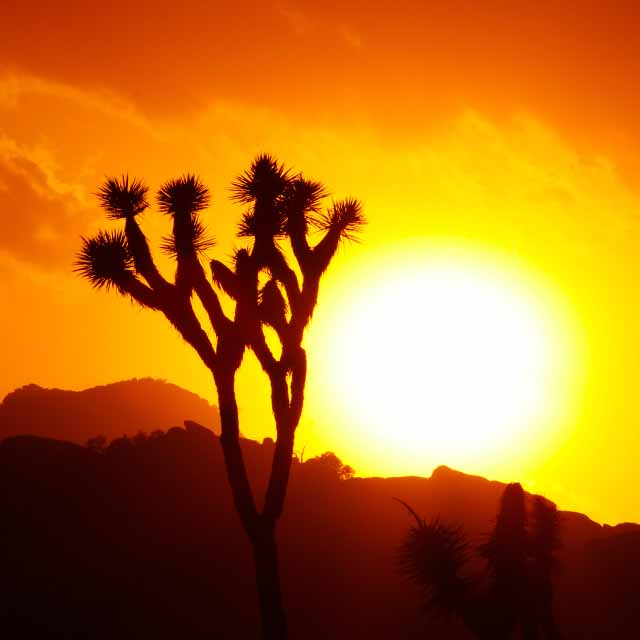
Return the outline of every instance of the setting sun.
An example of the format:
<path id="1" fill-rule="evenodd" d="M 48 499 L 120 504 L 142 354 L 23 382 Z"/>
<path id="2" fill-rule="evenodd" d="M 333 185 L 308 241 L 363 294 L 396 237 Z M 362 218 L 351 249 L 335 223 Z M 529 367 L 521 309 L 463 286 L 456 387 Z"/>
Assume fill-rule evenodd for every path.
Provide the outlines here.
<path id="1" fill-rule="evenodd" d="M 369 268 L 357 292 L 345 290 L 351 304 L 340 304 L 330 321 L 333 339 L 325 338 L 324 343 L 331 346 L 322 358 L 327 375 L 323 393 L 349 422 L 366 427 L 373 448 L 383 453 L 387 464 L 395 460 L 406 469 L 423 469 L 427 462 L 474 466 L 489 458 L 507 457 L 513 448 L 525 441 L 529 448 L 541 446 L 548 436 L 548 424 L 557 424 L 570 403 L 567 382 L 568 343 L 564 337 L 558 311 L 552 308 L 553 298 L 513 269 L 500 268 L 476 256 L 424 251 L 389 266 Z"/>

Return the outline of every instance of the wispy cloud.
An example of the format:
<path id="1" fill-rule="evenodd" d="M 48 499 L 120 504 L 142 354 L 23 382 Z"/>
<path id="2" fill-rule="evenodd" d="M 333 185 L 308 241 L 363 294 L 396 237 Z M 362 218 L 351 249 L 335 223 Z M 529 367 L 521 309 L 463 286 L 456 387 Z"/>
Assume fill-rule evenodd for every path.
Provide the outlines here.
<path id="1" fill-rule="evenodd" d="M 338 32 L 340 36 L 346 44 L 350 47 L 354 49 L 359 50 L 363 48 L 363 42 L 362 38 L 358 32 L 354 29 L 346 24 L 340 24 L 338 27 Z"/>
<path id="2" fill-rule="evenodd" d="M 309 29 L 309 20 L 306 14 L 297 7 L 289 3 L 277 2 L 275 5 L 277 12 L 285 19 L 292 31 L 298 35 L 304 34 Z"/>
<path id="3" fill-rule="evenodd" d="M 66 184 L 55 175 L 42 150 L 31 150 L 22 148 L 6 137 L 0 139 L 0 208 L 3 220 L 3 232 L 0 236 L 0 248 L 23 261 L 35 264 L 47 269 L 53 269 L 70 262 L 67 252 L 77 227 L 78 211 L 86 204 L 82 188 L 77 185 Z"/>

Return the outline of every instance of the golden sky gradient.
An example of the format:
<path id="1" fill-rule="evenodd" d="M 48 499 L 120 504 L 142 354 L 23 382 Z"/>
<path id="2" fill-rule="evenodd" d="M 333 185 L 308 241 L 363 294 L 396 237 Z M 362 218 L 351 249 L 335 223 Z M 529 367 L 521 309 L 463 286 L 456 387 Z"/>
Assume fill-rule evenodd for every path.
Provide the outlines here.
<path id="1" fill-rule="evenodd" d="M 165 179 L 190 171 L 200 174 L 214 194 L 207 220 L 219 243 L 212 255 L 226 257 L 239 242 L 233 231 L 241 210 L 229 202 L 227 187 L 259 151 L 267 151 L 328 186 L 335 197 L 353 195 L 363 199 L 369 222 L 362 245 L 344 247 L 324 283 L 309 340 L 311 353 L 307 403 L 297 440 L 309 456 L 330 448 L 362 474 L 424 474 L 441 463 L 502 480 L 517 480 L 557 501 L 560 507 L 584 511 L 602 522 L 640 521 L 640 500 L 634 487 L 640 436 L 636 406 L 640 364 L 639 243 L 640 109 L 637 3 L 536 3 L 459 1 L 426 8 L 422 2 L 290 3 L 185 3 L 178 13 L 171 2 L 95 4 L 63 1 L 54 6 L 8 0 L 0 27 L 0 252 L 0 333 L 5 339 L 0 394 L 27 383 L 76 389 L 135 376 L 163 377 L 214 400 L 216 395 L 206 370 L 159 315 L 143 311 L 116 296 L 97 293 L 70 272 L 80 237 L 107 226 L 93 196 L 105 176 L 125 172 L 141 176 L 155 189 Z M 366 441 L 367 433 L 346 414 L 327 409 L 340 404 L 327 383 L 332 343 L 340 339 L 345 286 L 372 291 L 388 269 L 415 271 L 435 247 L 513 277 L 539 308 L 550 314 L 562 339 L 562 388 L 550 389 L 550 402 L 565 398 L 562 412 L 503 451 L 473 460 L 402 460 Z M 252 358 L 247 356 L 240 382 L 242 430 L 259 439 L 272 433 L 265 385 Z M 148 212 L 142 225 L 153 239 L 163 234 L 162 217 Z"/>

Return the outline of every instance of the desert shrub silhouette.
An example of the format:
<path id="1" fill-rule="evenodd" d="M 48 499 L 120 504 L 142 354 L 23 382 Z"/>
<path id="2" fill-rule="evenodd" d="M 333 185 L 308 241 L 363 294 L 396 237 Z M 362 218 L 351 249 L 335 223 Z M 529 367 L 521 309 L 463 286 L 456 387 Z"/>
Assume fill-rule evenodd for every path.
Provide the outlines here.
<path id="1" fill-rule="evenodd" d="M 148 208 L 148 188 L 138 179 L 108 178 L 97 195 L 110 220 L 124 220 L 124 231 L 102 231 L 92 238 L 84 238 L 75 269 L 96 288 L 113 289 L 144 307 L 162 312 L 211 372 L 217 389 L 221 426 L 221 441 L 227 473 L 237 513 L 252 544 L 264 639 L 286 638 L 286 619 L 282 601 L 275 534 L 276 524 L 282 513 L 291 467 L 295 434 L 303 407 L 307 361 L 302 342 L 318 299 L 320 281 L 335 254 L 341 239 L 355 239 L 365 223 L 360 202 L 352 198 L 333 203 L 326 212 L 321 205 L 327 194 L 324 185 L 291 172 L 269 155 L 259 155 L 247 170 L 232 184 L 233 200 L 248 207 L 240 222 L 238 236 L 252 239 L 248 247 L 236 250 L 231 268 L 218 260 L 210 260 L 211 281 L 207 277 L 202 263 L 205 252 L 214 246 L 200 215 L 209 203 L 209 191 L 197 176 L 186 175 L 162 184 L 157 195 L 158 209 L 172 220 L 172 232 L 162 243 L 161 249 L 175 258 L 177 265 L 173 283 L 167 280 L 158 269 L 136 218 Z M 270 383 L 276 437 L 271 471 L 262 508 L 257 507 L 239 441 L 240 434 L 235 379 L 247 347 L 255 354 Z M 213 342 L 197 318 L 193 305 L 194 297 L 202 304 L 217 340 Z M 265 337 L 265 327 L 272 328 L 281 346 L 281 355 L 276 357 Z M 287 238 L 301 277 L 297 274 L 279 243 Z M 229 297 L 234 314 L 225 314 L 218 292 Z M 322 239 L 313 247 L 308 236 L 312 230 L 323 232 Z"/>
<path id="2" fill-rule="evenodd" d="M 476 637 L 485 640 L 500 640 L 510 638 L 518 629 L 526 640 L 540 638 L 556 639 L 560 637 L 552 609 L 553 592 L 552 572 L 556 564 L 554 555 L 560 544 L 557 510 L 555 505 L 540 497 L 534 499 L 532 509 L 532 525 L 528 528 L 525 495 L 520 484 L 512 483 L 505 488 L 494 528 L 487 541 L 476 549 L 478 557 L 472 558 L 472 548 L 463 530 L 436 519 L 428 522 L 418 516 L 410 506 L 400 500 L 415 520 L 399 550 L 399 566 L 402 573 L 422 588 L 425 610 L 459 618 Z M 483 572 L 473 571 L 474 560 L 484 560 L 485 566 Z"/>
<path id="3" fill-rule="evenodd" d="M 332 452 L 325 452 L 325 453 L 307 460 L 301 464 L 301 468 L 305 474 L 312 475 L 317 478 L 325 477 L 331 480 L 346 480 L 352 478 L 355 473 L 354 469 L 348 464 L 344 464 L 336 454 Z"/>

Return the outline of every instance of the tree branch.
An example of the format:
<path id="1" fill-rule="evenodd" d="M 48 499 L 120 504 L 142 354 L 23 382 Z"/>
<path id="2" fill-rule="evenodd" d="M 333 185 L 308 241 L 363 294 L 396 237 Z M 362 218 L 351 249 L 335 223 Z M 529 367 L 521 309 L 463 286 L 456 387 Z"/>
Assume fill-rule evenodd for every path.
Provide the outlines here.
<path id="1" fill-rule="evenodd" d="M 290 367 L 291 373 L 291 388 L 290 417 L 292 429 L 295 432 L 299 423 L 302 413 L 304 401 L 304 393 L 306 381 L 307 367 L 306 351 L 300 346 L 296 353 L 290 357 L 291 363 Z"/>
<path id="2" fill-rule="evenodd" d="M 282 283 L 287 294 L 288 301 L 290 308 L 294 307 L 300 295 L 300 288 L 297 276 L 295 272 L 289 265 L 286 259 L 276 246 L 272 245 L 269 252 L 267 265 L 273 277 Z"/>
<path id="3" fill-rule="evenodd" d="M 207 279 L 204 270 L 197 257 L 190 258 L 193 262 L 191 266 L 193 277 L 193 288 L 201 301 L 209 317 L 212 326 L 216 334 L 221 335 L 229 326 L 232 322 L 224 313 L 218 297 L 210 283 Z"/>
<path id="4" fill-rule="evenodd" d="M 319 291 L 320 273 L 309 273 L 304 279 L 302 291 L 297 305 L 292 310 L 292 315 L 290 323 L 291 340 L 291 344 L 301 344 L 306 327 L 310 321 L 316 305 Z"/>
<path id="5" fill-rule="evenodd" d="M 134 216 L 127 216 L 125 224 L 125 233 L 129 249 L 133 258 L 136 271 L 142 275 L 151 288 L 158 290 L 166 288 L 169 284 L 161 275 L 154 262 L 145 236 L 138 224 Z"/>
<path id="6" fill-rule="evenodd" d="M 228 480 L 231 488 L 235 507 L 244 528 L 250 538 L 254 539 L 259 520 L 239 440 L 240 437 L 238 411 L 235 392 L 235 371 L 214 374 L 218 396 L 218 401 L 221 424 L 221 435 L 220 440 L 223 450 Z"/>
<path id="7" fill-rule="evenodd" d="M 210 261 L 212 277 L 214 284 L 221 288 L 228 296 L 236 300 L 238 296 L 238 278 L 229 267 L 220 261 L 214 259 Z"/>
<path id="8" fill-rule="evenodd" d="M 189 295 L 174 287 L 171 297 L 164 296 L 160 308 L 171 323 L 178 331 L 187 343 L 193 347 L 209 370 L 215 374 L 217 362 L 216 352 L 208 336 L 201 326 L 192 308 Z"/>
<path id="9" fill-rule="evenodd" d="M 282 513 L 290 472 L 294 442 L 294 431 L 292 427 L 288 388 L 285 369 L 281 368 L 273 373 L 270 378 L 272 393 L 272 408 L 275 418 L 277 435 L 271 471 L 262 514 L 263 518 L 268 522 L 274 523 Z"/>
<path id="10" fill-rule="evenodd" d="M 307 239 L 307 225 L 302 214 L 294 220 L 290 220 L 288 224 L 288 233 L 291 246 L 301 270 L 304 272 L 312 257 L 312 252 Z"/>
<path id="11" fill-rule="evenodd" d="M 313 272 L 318 271 L 318 276 L 325 272 L 337 250 L 341 237 L 342 231 L 336 226 L 331 226 L 317 245 L 313 248 L 312 252 L 313 256 L 312 264 Z"/>
<path id="12" fill-rule="evenodd" d="M 118 281 L 117 286 L 121 289 L 142 306 L 151 309 L 160 309 L 160 299 L 155 291 L 136 278 L 133 274 L 129 274 L 126 278 Z"/>

